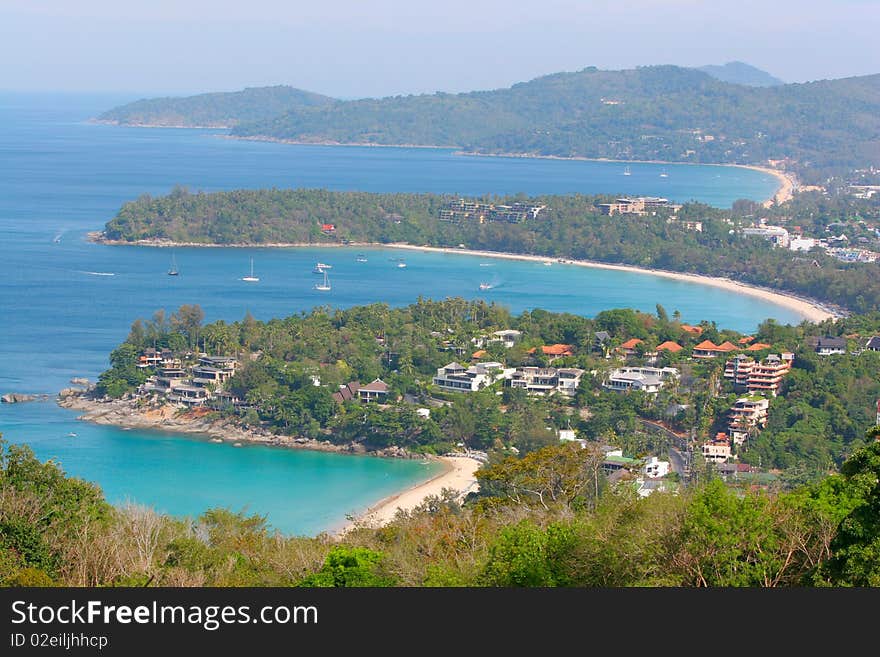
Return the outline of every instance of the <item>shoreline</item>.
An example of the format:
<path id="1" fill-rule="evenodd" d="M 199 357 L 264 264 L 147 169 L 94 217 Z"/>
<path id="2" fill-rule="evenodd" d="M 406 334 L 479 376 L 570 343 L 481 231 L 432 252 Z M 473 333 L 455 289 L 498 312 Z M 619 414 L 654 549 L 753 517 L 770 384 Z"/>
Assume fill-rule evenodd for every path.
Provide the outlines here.
<path id="1" fill-rule="evenodd" d="M 444 489 L 454 490 L 460 498 L 476 488 L 477 482 L 474 474 L 482 463 L 463 454 L 458 456 L 411 455 L 404 449 L 396 447 L 374 452 L 358 449 L 351 445 L 335 445 L 327 441 L 276 435 L 262 429 L 243 428 L 232 421 L 204 417 L 205 413 L 194 413 L 194 409 L 182 409 L 171 405 L 151 406 L 139 409 L 137 400 L 98 401 L 84 396 L 82 391 L 69 390 L 59 394 L 56 403 L 63 408 L 84 411 L 76 420 L 123 428 L 201 437 L 216 443 L 231 443 L 234 447 L 246 444 L 382 458 L 418 458 L 441 462 L 445 465 L 442 471 L 427 479 L 384 497 L 361 512 L 352 515 L 345 522 L 322 532 L 338 538 L 357 528 L 382 526 L 393 520 L 399 508 L 408 511 L 420 505 L 426 497 L 440 495 Z"/>
<path id="2" fill-rule="evenodd" d="M 513 152 L 488 153 L 462 150 L 456 145 L 408 144 L 390 144 L 371 142 L 343 142 L 331 140 L 309 140 L 284 138 L 265 135 L 254 135 L 244 136 L 228 134 L 219 134 L 215 137 L 232 140 L 251 141 L 297 145 L 361 147 L 376 148 L 407 148 L 452 150 L 454 155 L 462 156 L 583 161 L 590 162 L 608 162 L 626 164 L 661 164 L 671 166 L 710 166 L 743 168 L 761 172 L 775 177 L 780 183 L 772 196 L 760 202 L 766 209 L 774 204 L 781 204 L 793 198 L 793 193 L 799 184 L 794 172 L 789 172 L 758 164 L 688 162 L 657 160 L 623 160 L 610 158 L 579 156 L 563 156 L 525 152 L 521 153 Z M 176 125 L 125 123 L 113 120 L 91 119 L 91 123 L 123 127 L 231 130 L 233 126 L 222 125 L 214 126 Z"/>
<path id="3" fill-rule="evenodd" d="M 399 510 L 410 511 L 417 507 L 428 497 L 441 495 L 445 488 L 455 491 L 457 499 L 461 499 L 479 486 L 474 472 L 483 464 L 467 455 L 453 456 L 444 455 L 440 457 L 433 457 L 445 464 L 444 470 L 428 480 L 386 497 L 329 533 L 337 537 L 342 537 L 358 528 L 375 528 L 383 526 L 392 521 Z"/>
<path id="4" fill-rule="evenodd" d="M 146 246 L 159 248 L 172 247 L 237 248 L 343 248 L 349 247 L 390 248 L 426 252 L 467 255 L 490 258 L 542 262 L 548 261 L 584 267 L 614 270 L 662 277 L 681 281 L 706 285 L 756 297 L 794 311 L 809 321 L 817 323 L 829 319 L 837 319 L 845 316 L 844 311 L 816 300 L 779 290 L 741 282 L 726 278 L 690 273 L 587 260 L 560 259 L 549 256 L 447 247 L 437 247 L 395 243 L 351 242 L 347 244 L 315 243 L 225 244 L 179 243 L 166 240 L 138 240 L 133 242 L 102 239 L 100 230 L 88 233 L 90 241 L 108 245 Z"/>
<path id="5" fill-rule="evenodd" d="M 706 285 L 756 297 L 797 312 L 810 321 L 818 323 L 827 319 L 835 319 L 843 316 L 838 312 L 817 301 L 781 291 L 736 281 L 726 278 L 625 265 L 585 260 L 565 259 L 533 255 L 444 247 L 419 246 L 397 243 L 391 243 L 382 246 L 393 248 L 430 252 L 468 255 L 492 258 L 520 260 L 535 262 L 549 262 L 591 268 L 599 268 L 662 277 L 682 281 Z"/>

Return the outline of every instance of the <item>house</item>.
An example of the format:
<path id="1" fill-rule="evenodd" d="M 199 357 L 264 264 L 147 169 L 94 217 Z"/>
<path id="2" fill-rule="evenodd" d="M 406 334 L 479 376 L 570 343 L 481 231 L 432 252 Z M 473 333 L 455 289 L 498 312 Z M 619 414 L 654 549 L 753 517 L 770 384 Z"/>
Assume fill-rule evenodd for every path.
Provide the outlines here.
<path id="1" fill-rule="evenodd" d="M 491 337 L 487 342 L 500 342 L 506 348 L 511 348 L 518 342 L 519 342 L 522 336 L 522 332 L 517 330 L 509 329 L 507 330 L 501 330 L 493 332 Z"/>
<path id="2" fill-rule="evenodd" d="M 509 387 L 524 389 L 531 394 L 547 394 L 558 392 L 568 396 L 573 396 L 577 390 L 584 370 L 576 368 L 560 368 L 518 367 L 512 373 L 509 379 Z"/>
<path id="3" fill-rule="evenodd" d="M 701 335 L 703 331 L 702 327 L 685 324 L 681 324 L 680 326 L 683 331 L 692 335 L 697 336 Z"/>
<path id="4" fill-rule="evenodd" d="M 681 207 L 669 203 L 668 199 L 659 197 L 637 197 L 635 198 L 619 198 L 613 203 L 606 203 L 598 204 L 597 206 L 603 214 L 610 216 L 617 214 L 645 215 L 649 212 L 653 212 L 660 208 L 669 208 L 675 212 Z"/>
<path id="5" fill-rule="evenodd" d="M 488 353 L 485 349 L 480 349 L 476 351 L 471 356 L 472 360 L 479 360 L 485 357 Z"/>
<path id="6" fill-rule="evenodd" d="M 725 463 L 731 458 L 731 446 L 725 434 L 719 433 L 715 439 L 708 441 L 702 445 L 701 451 L 704 458 L 707 462 L 716 463 Z"/>
<path id="7" fill-rule="evenodd" d="M 336 402 L 341 404 L 343 402 L 358 398 L 358 390 L 361 384 L 357 381 L 352 381 L 347 384 L 340 385 L 339 390 L 336 392 L 332 393 L 332 397 Z"/>
<path id="8" fill-rule="evenodd" d="M 841 337 L 833 337 L 827 336 L 819 337 L 809 336 L 806 341 L 807 345 L 813 349 L 817 354 L 825 356 L 835 354 L 846 354 L 846 340 Z"/>
<path id="9" fill-rule="evenodd" d="M 643 343 L 643 340 L 636 338 L 631 338 L 620 345 L 616 350 L 626 357 L 632 356 L 636 354 L 636 348 L 638 345 Z"/>
<path id="10" fill-rule="evenodd" d="M 386 400 L 389 390 L 388 385 L 380 379 L 376 378 L 371 383 L 357 387 L 357 393 L 358 397 L 361 402 L 382 402 Z"/>
<path id="11" fill-rule="evenodd" d="M 865 348 L 866 350 L 875 351 L 880 351 L 880 336 L 872 336 L 868 341 Z"/>
<path id="12" fill-rule="evenodd" d="M 738 354 L 733 359 L 729 360 L 725 363 L 724 377 L 732 382 L 736 388 L 746 388 L 749 378 L 756 364 L 754 359 L 744 354 Z"/>
<path id="13" fill-rule="evenodd" d="M 673 341 L 666 341 L 657 346 L 656 352 L 664 351 L 668 351 L 671 353 L 677 353 L 681 351 L 683 347 L 677 343 Z"/>
<path id="14" fill-rule="evenodd" d="M 609 448 L 611 449 L 602 448 L 605 453 L 602 465 L 602 469 L 607 474 L 611 474 L 620 471 L 633 471 L 638 469 L 643 461 L 636 459 L 623 456 L 622 450 L 618 448 Z"/>
<path id="15" fill-rule="evenodd" d="M 757 342 L 750 345 L 745 351 L 760 351 L 770 349 L 772 345 L 764 343 Z"/>
<path id="16" fill-rule="evenodd" d="M 602 386 L 607 389 L 622 392 L 627 392 L 633 390 L 654 394 L 658 392 L 668 380 L 677 379 L 679 375 L 678 370 L 674 368 L 632 367 L 615 369 L 611 371 L 607 380 Z"/>
<path id="17" fill-rule="evenodd" d="M 514 370 L 505 370 L 500 362 L 488 362 L 470 366 L 466 368 L 455 361 L 443 367 L 437 369 L 437 373 L 433 380 L 433 384 L 446 391 L 462 392 L 472 392 L 482 389 L 498 380 L 510 376 Z"/>
<path id="18" fill-rule="evenodd" d="M 205 387 L 182 385 L 178 385 L 165 396 L 169 401 L 189 406 L 202 406 L 208 398 L 209 394 Z"/>
<path id="19" fill-rule="evenodd" d="M 321 232 L 326 235 L 331 235 L 335 234 L 336 230 L 335 224 L 329 223 L 323 223 L 321 226 Z"/>
<path id="20" fill-rule="evenodd" d="M 644 476 L 652 479 L 666 476 L 670 470 L 670 462 L 660 460 L 655 456 L 651 456 L 645 463 L 642 469 L 642 473 Z"/>
<path id="21" fill-rule="evenodd" d="M 237 364 L 237 360 L 235 357 L 221 356 L 212 356 L 207 355 L 199 357 L 199 366 L 210 367 L 226 370 L 232 375 L 234 374 Z"/>
<path id="22" fill-rule="evenodd" d="M 723 342 L 721 345 L 716 345 L 710 340 L 705 340 L 695 346 L 692 354 L 694 358 L 714 358 L 720 355 L 729 353 L 738 350 L 737 346 L 728 341 Z"/>
<path id="23" fill-rule="evenodd" d="M 594 340 L 592 348 L 593 350 L 603 354 L 603 355 L 607 355 L 607 345 L 610 341 L 611 337 L 607 331 L 597 331 L 594 335 Z"/>
<path id="24" fill-rule="evenodd" d="M 644 498 L 655 492 L 675 491 L 675 485 L 666 480 L 658 479 L 646 479 L 642 477 L 638 477 L 635 481 L 636 487 L 636 491 L 639 497 Z"/>
<path id="25" fill-rule="evenodd" d="M 542 352 L 544 355 L 551 356 L 551 360 L 556 358 L 569 356 L 573 356 L 573 346 L 566 344 L 558 344 L 546 345 L 541 347 Z"/>
<path id="26" fill-rule="evenodd" d="M 760 227 L 743 228 L 743 235 L 748 236 L 755 236 L 763 238 L 769 241 L 775 246 L 789 248 L 790 238 L 789 232 L 785 228 L 777 226 L 769 226 L 765 225 Z"/>

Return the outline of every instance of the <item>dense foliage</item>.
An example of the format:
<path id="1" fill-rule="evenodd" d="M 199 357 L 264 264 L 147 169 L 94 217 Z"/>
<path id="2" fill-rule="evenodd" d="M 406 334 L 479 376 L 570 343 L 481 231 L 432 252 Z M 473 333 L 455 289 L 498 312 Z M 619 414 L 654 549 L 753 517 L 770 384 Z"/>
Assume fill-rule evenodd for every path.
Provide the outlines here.
<path id="1" fill-rule="evenodd" d="M 293 108 L 281 116 L 237 125 L 233 134 L 308 141 L 453 146 L 476 151 L 612 158 L 617 159 L 733 163 L 765 163 L 769 159 L 791 158 L 802 176 L 817 167 L 855 167 L 875 163 L 880 135 L 880 75 L 761 88 L 725 83 L 699 71 L 671 66 L 655 66 L 619 71 L 606 71 L 589 68 L 573 73 L 558 73 L 500 90 L 355 100 L 314 108 Z"/>
<path id="2" fill-rule="evenodd" d="M 463 244 L 471 248 L 617 263 L 723 277 L 805 295 L 861 312 L 880 308 L 880 282 L 876 265 L 841 262 L 821 253 L 801 254 L 772 247 L 764 240 L 744 237 L 731 226 L 731 217 L 755 218 L 747 201 L 730 212 L 695 203 L 685 204 L 673 219 L 662 209 L 656 216 L 603 216 L 595 206 L 609 197 L 576 195 L 532 197 L 517 196 L 493 199 L 499 203 L 520 201 L 548 207 L 535 219 L 518 224 L 440 221 L 440 210 L 450 197 L 428 194 L 383 194 L 313 190 L 242 190 L 214 193 L 191 193 L 180 187 L 166 197 L 143 196 L 124 205 L 106 227 L 104 236 L 117 241 L 149 240 L 219 244 L 336 243 L 359 241 L 382 243 L 397 242 L 452 247 Z M 877 216 L 877 201 L 855 204 L 818 198 L 800 200 L 765 212 L 770 218 L 820 223 L 837 221 L 842 212 L 848 218 Z M 702 232 L 686 230 L 682 223 L 690 220 L 702 222 Z M 337 229 L 332 237 L 320 232 L 322 223 L 333 223 Z"/>
<path id="3" fill-rule="evenodd" d="M 202 127 L 230 127 L 242 122 L 265 120 L 292 109 L 324 106 L 337 102 L 332 98 L 286 86 L 251 88 L 238 92 L 207 93 L 189 97 L 177 97 L 142 99 L 110 110 L 100 115 L 99 120 L 128 125 Z"/>
<path id="4" fill-rule="evenodd" d="M 55 463 L 40 463 L 26 447 L 0 447 L 0 585 L 11 586 L 352 586 L 684 586 L 688 587 L 875 586 L 880 582 L 877 518 L 880 489 L 880 442 L 874 441 L 854 454 L 841 473 L 786 493 L 738 492 L 716 480 L 675 494 L 657 493 L 641 500 L 625 485 L 594 488 L 577 463 L 590 467 L 591 453 L 572 444 L 548 447 L 519 462 L 513 459 L 480 470 L 480 479 L 500 490 L 512 491 L 523 483 L 544 491 L 568 491 L 555 497 L 497 495 L 490 489 L 462 505 L 445 496 L 430 498 L 412 512 L 399 512 L 393 523 L 378 529 L 357 525 L 343 537 L 283 537 L 269 528 L 264 518 L 217 508 L 194 519 L 175 519 L 141 507 L 110 508 L 95 487 L 65 476 Z"/>

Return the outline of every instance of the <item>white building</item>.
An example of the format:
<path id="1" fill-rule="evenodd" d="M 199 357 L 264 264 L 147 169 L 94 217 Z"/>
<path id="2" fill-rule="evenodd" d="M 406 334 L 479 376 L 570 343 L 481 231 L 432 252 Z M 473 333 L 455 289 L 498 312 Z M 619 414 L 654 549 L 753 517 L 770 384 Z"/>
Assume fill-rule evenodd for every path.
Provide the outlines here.
<path id="1" fill-rule="evenodd" d="M 607 381 L 602 385 L 607 389 L 624 392 L 635 390 L 653 394 L 659 392 L 664 384 L 679 377 L 679 373 L 676 368 L 666 367 L 662 368 L 646 367 L 628 367 L 612 370 Z"/>
<path id="2" fill-rule="evenodd" d="M 785 228 L 778 226 L 763 226 L 761 227 L 744 228 L 742 233 L 746 236 L 756 236 L 761 237 L 769 241 L 775 246 L 789 248 L 790 238 L 789 233 Z"/>
<path id="3" fill-rule="evenodd" d="M 670 463 L 667 461 L 660 460 L 655 456 L 653 456 L 648 459 L 643 467 L 642 472 L 645 476 L 652 479 L 666 476 L 670 470 Z"/>
<path id="4" fill-rule="evenodd" d="M 433 379 L 433 384 L 444 390 L 471 392 L 477 391 L 497 381 L 509 376 L 514 372 L 513 368 L 505 369 L 501 363 L 495 362 L 487 362 L 471 366 L 467 368 L 454 361 L 444 367 L 438 368 L 437 374 Z"/>
<path id="5" fill-rule="evenodd" d="M 576 368 L 532 367 L 517 367 L 509 377 L 511 387 L 524 389 L 531 394 L 549 394 L 555 392 L 559 392 L 567 396 L 573 396 L 577 390 L 584 370 Z"/>

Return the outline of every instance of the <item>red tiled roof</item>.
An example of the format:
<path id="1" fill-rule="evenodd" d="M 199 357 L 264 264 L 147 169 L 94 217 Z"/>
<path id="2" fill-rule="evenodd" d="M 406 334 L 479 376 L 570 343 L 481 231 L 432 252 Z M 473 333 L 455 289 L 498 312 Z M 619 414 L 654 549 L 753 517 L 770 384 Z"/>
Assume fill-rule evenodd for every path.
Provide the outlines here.
<path id="1" fill-rule="evenodd" d="M 547 345 L 540 347 L 545 355 L 553 355 L 555 356 L 572 355 L 572 345 L 564 344 L 556 344 L 552 345 Z"/>
<path id="2" fill-rule="evenodd" d="M 682 330 L 693 334 L 698 335 L 702 334 L 703 330 L 701 327 L 688 325 L 683 323 L 681 326 Z"/>
<path id="3" fill-rule="evenodd" d="M 643 342 L 641 339 L 636 338 L 632 338 L 621 344 L 621 349 L 633 349 L 639 344 Z"/>
<path id="4" fill-rule="evenodd" d="M 481 349 L 477 351 L 476 351 L 472 354 L 472 358 L 477 359 L 483 358 L 487 354 L 486 350 Z"/>
<path id="5" fill-rule="evenodd" d="M 727 352 L 731 351 L 738 350 L 737 346 L 728 341 L 726 341 L 719 345 L 717 350 Z"/>
<path id="6" fill-rule="evenodd" d="M 743 345 L 747 344 L 753 341 L 755 338 L 751 336 L 746 336 L 742 338 L 738 341 L 738 343 Z"/>
<path id="7" fill-rule="evenodd" d="M 759 342 L 753 344 L 748 347 L 747 351 L 757 351 L 765 349 L 770 349 L 771 345 Z"/>
<path id="8" fill-rule="evenodd" d="M 668 350 L 674 353 L 681 351 L 683 347 L 677 343 L 672 341 L 667 341 L 657 346 L 659 347 L 655 348 L 658 352 L 664 350 Z"/>
<path id="9" fill-rule="evenodd" d="M 712 341 L 707 339 L 700 343 L 693 348 L 696 350 L 700 350 L 717 351 L 719 347 L 712 342 Z"/>

